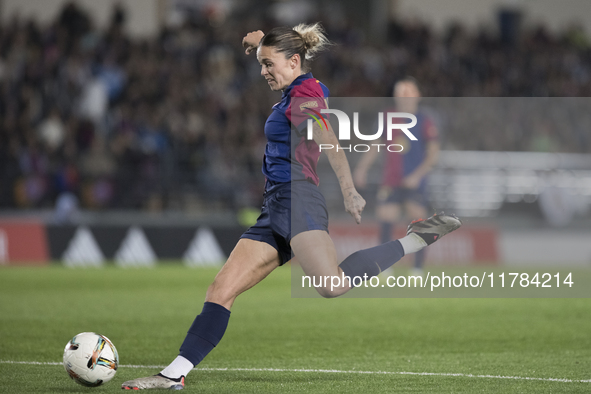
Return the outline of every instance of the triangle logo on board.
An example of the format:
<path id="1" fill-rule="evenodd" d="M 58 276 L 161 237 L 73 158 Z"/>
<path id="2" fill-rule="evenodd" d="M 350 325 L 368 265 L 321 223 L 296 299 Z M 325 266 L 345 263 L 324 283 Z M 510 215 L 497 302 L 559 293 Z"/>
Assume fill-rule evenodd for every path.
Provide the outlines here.
<path id="1" fill-rule="evenodd" d="M 185 253 L 183 258 L 185 265 L 197 267 L 198 266 L 222 266 L 226 258 L 211 229 L 205 226 L 199 228 Z"/>
<path id="2" fill-rule="evenodd" d="M 99 267 L 103 265 L 104 261 L 104 257 L 102 252 L 90 230 L 86 226 L 82 226 L 77 228 L 77 229 L 62 257 L 64 264 L 69 267 Z"/>
<path id="3" fill-rule="evenodd" d="M 133 226 L 128 231 L 114 257 L 116 265 L 124 267 L 136 267 L 155 266 L 157 258 L 145 234 L 141 228 Z"/>

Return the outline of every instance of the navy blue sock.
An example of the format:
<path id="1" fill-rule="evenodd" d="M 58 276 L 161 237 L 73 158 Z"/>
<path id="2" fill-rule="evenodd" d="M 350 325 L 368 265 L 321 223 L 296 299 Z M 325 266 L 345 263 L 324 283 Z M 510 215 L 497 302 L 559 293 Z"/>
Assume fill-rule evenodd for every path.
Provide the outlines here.
<path id="1" fill-rule="evenodd" d="M 383 244 L 388 242 L 392 240 L 392 236 L 393 224 L 388 222 L 381 222 L 380 231 L 380 243 Z"/>
<path id="2" fill-rule="evenodd" d="M 219 343 L 225 332 L 227 327 L 230 315 L 230 311 L 217 303 L 205 302 L 202 312 L 196 317 L 187 334 L 186 338 L 181 346 L 179 355 L 187 359 L 195 365 L 199 364 L 208 353 Z"/>
<path id="3" fill-rule="evenodd" d="M 415 256 L 414 267 L 418 269 L 422 269 L 423 265 L 425 259 L 426 249 L 423 249 L 415 253 Z"/>
<path id="4" fill-rule="evenodd" d="M 375 247 L 362 250 L 356 252 L 347 257 L 340 265 L 343 272 L 352 279 L 356 276 L 363 277 L 365 274 L 369 278 L 377 275 L 384 270 L 390 267 L 404 256 L 404 251 L 402 246 L 398 240 L 394 240 Z"/>

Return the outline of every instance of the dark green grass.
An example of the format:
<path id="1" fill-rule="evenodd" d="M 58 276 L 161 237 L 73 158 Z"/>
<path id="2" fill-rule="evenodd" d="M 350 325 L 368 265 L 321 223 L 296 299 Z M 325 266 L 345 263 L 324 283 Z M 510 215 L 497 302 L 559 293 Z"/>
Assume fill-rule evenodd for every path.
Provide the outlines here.
<path id="1" fill-rule="evenodd" d="M 291 299 L 290 294 L 290 270 L 286 267 L 277 270 L 260 284 L 240 297 L 234 306 L 229 328 L 222 342 L 200 366 L 204 368 L 261 368 L 450 373 L 591 380 L 591 300 L 584 299 Z M 0 360 L 51 362 L 60 362 L 64 346 L 71 337 L 82 331 L 95 331 L 108 336 L 116 345 L 123 365 L 165 365 L 174 357 L 195 315 L 200 311 L 206 289 L 217 271 L 208 269 L 188 269 L 175 264 L 154 269 L 127 270 L 119 269 L 9 268 L 0 268 Z M 591 392 L 591 383 L 581 383 L 443 376 L 353 374 L 341 373 L 196 370 L 188 376 L 186 391 L 200 393 L 336 393 L 423 392 L 438 393 L 513 392 L 526 393 Z M 88 389 L 77 385 L 68 378 L 61 365 L 23 365 L 0 363 L 0 392 L 117 392 L 124 380 L 155 373 L 159 369 L 121 367 L 113 381 L 103 387 Z"/>

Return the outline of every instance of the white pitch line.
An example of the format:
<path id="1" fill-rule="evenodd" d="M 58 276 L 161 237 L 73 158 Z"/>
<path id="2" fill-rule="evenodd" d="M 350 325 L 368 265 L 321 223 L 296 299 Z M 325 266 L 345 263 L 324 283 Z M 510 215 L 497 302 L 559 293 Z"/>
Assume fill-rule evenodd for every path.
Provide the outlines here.
<path id="1" fill-rule="evenodd" d="M 221 372 L 227 371 L 248 372 L 297 372 L 320 373 L 355 374 L 395 375 L 439 376 L 444 377 L 488 378 L 493 379 L 523 380 L 556 382 L 571 383 L 591 383 L 591 379 L 583 380 L 579 380 L 560 378 L 543 378 L 514 376 L 492 375 L 481 375 L 458 373 L 411 372 L 403 371 L 367 371 L 345 370 L 307 369 L 289 369 L 267 368 L 197 368 L 195 370 Z M 63 363 L 55 362 L 16 361 L 0 360 L 0 364 L 44 365 L 61 366 Z M 120 365 L 120 367 L 127 368 L 148 368 L 161 369 L 167 367 L 162 365 Z"/>

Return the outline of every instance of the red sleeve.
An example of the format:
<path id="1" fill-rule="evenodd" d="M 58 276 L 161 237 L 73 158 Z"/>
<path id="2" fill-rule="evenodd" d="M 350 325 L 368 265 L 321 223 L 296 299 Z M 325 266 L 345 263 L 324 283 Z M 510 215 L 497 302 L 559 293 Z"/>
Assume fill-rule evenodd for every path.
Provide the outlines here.
<path id="1" fill-rule="evenodd" d="M 318 118 L 321 116 L 326 119 L 328 118 L 328 114 L 324 114 L 320 115 L 320 110 L 328 108 L 326 99 L 321 86 L 318 80 L 313 78 L 304 81 L 303 83 L 293 88 L 290 94 L 291 98 L 290 105 L 286 111 L 286 115 L 289 120 L 295 127 L 299 129 L 301 125 L 309 119 Z"/>

